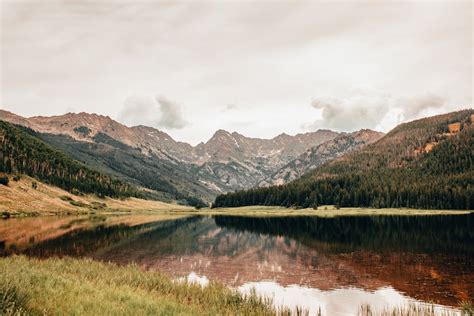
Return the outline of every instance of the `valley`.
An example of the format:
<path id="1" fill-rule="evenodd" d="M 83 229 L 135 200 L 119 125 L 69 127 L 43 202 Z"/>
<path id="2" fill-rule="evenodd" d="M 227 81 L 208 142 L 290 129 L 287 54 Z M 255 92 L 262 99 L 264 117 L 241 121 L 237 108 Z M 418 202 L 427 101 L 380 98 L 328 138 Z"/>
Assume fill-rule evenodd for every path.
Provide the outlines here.
<path id="1" fill-rule="evenodd" d="M 474 112 L 473 1 L 377 1 L 139 0 L 0 0 L 0 316 L 441 316 L 474 316 Z"/>

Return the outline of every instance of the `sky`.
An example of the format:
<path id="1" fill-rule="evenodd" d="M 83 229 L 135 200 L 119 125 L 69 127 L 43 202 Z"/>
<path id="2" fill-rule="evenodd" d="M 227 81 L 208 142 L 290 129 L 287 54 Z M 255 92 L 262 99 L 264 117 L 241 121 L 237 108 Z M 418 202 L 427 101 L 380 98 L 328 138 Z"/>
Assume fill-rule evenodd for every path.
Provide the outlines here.
<path id="1" fill-rule="evenodd" d="M 0 0 L 0 107 L 23 116 L 58 115 L 68 112 L 91 112 L 109 116 L 129 126 L 148 125 L 169 133 L 173 138 L 194 144 L 209 139 L 217 129 L 236 131 L 250 137 L 270 138 L 282 133 L 293 134 L 325 129 L 352 131 L 365 128 L 387 131 L 399 123 L 425 116 L 473 107 L 473 5 L 471 1 L 265 1 L 123 1 L 119 0 L 73 1 Z"/>

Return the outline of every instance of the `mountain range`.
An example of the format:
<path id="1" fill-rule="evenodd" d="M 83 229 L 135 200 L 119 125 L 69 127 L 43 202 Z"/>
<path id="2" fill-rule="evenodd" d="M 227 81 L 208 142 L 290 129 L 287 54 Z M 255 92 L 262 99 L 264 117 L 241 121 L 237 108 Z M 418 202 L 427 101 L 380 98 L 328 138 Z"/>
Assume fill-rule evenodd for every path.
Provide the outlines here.
<path id="1" fill-rule="evenodd" d="M 171 200 L 185 200 L 196 199 L 208 202 L 212 201 L 218 194 L 251 188 L 257 186 L 286 183 L 325 162 L 378 140 L 384 134 L 368 130 L 363 130 L 353 133 L 340 133 L 328 130 L 322 130 L 293 136 L 282 134 L 270 139 L 249 138 L 236 132 L 231 133 L 220 129 L 206 142 L 193 146 L 187 143 L 176 141 L 168 134 L 151 127 L 143 126 L 128 127 L 106 116 L 86 113 L 68 113 L 63 115 L 47 117 L 41 116 L 26 118 L 0 109 L 0 120 L 27 128 L 34 132 L 33 136 L 91 168 L 130 184 L 140 187 L 156 198 Z"/>
<path id="2" fill-rule="evenodd" d="M 315 147 L 282 170 L 277 179 L 282 176 L 296 179 L 299 170 L 306 171 L 301 177 L 284 185 L 253 189 L 217 196 L 214 206 L 221 207 L 252 205 L 273 205 L 301 207 L 316 207 L 320 205 L 333 205 L 344 207 L 400 207 L 434 209 L 472 209 L 474 205 L 474 110 L 469 109 L 421 119 L 399 125 L 377 141 L 330 160 L 307 172 L 306 164 L 314 156 L 313 161 L 325 158 L 321 153 L 327 149 L 337 152 L 338 148 L 344 147 L 344 141 L 339 142 L 340 136 L 322 145 Z"/>

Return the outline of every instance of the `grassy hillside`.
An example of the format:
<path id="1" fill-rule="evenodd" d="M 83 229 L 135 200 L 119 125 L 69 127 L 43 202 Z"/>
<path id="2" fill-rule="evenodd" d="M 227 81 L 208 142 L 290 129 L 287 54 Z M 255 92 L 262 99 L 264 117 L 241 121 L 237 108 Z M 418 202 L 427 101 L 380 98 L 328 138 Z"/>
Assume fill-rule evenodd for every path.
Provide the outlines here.
<path id="1" fill-rule="evenodd" d="M 66 191 L 55 186 L 49 185 L 28 176 L 23 175 L 16 181 L 12 179 L 7 186 L 0 184 L 0 213 L 4 213 L 4 216 L 13 216 L 17 217 L 24 216 L 77 214 L 96 212 L 104 213 L 111 212 L 132 212 L 154 211 L 152 212 L 196 211 L 188 206 L 174 204 L 153 200 L 146 200 L 132 197 L 125 199 L 120 199 L 107 197 L 103 198 L 98 197 L 92 194 L 82 195 L 74 195 Z M 34 189 L 32 183 L 36 183 Z"/>
<path id="2" fill-rule="evenodd" d="M 285 185 L 226 194 L 216 198 L 215 207 L 227 207 L 251 205 L 271 205 L 309 207 L 326 204 L 349 207 L 401 207 L 435 209 L 474 209 L 474 171 L 473 167 L 474 145 L 473 110 L 464 110 L 401 124 L 377 142 L 322 166 L 299 179 Z"/>

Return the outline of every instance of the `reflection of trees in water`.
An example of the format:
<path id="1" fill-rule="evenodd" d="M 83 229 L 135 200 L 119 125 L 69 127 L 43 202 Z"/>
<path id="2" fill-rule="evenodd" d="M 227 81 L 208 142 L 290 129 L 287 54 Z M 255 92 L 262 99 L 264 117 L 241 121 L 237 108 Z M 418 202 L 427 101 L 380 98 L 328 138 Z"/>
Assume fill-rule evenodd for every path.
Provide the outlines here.
<path id="1" fill-rule="evenodd" d="M 95 225 L 90 227 L 80 228 L 76 230 L 70 231 L 58 237 L 49 239 L 36 244 L 34 243 L 25 249 L 21 250 L 17 248 L 14 244 L 8 248 L 0 249 L 0 255 L 23 254 L 39 257 L 62 256 L 85 256 L 96 251 L 105 249 L 137 238 L 152 231 L 158 231 L 163 236 L 173 233 L 177 228 L 184 223 L 196 220 L 196 217 L 176 220 L 160 221 L 132 226 L 124 224 L 120 224 L 108 226 L 106 225 Z"/>
<path id="2" fill-rule="evenodd" d="M 87 256 L 100 257 L 107 260 L 116 257 L 126 256 L 132 261 L 135 255 L 146 255 L 151 258 L 169 254 L 177 255 L 190 254 L 198 252 L 207 255 L 232 255 L 257 244 L 260 248 L 267 249 L 275 247 L 271 237 L 263 238 L 258 235 L 247 232 L 230 231 L 217 227 L 212 218 L 195 216 L 182 219 L 152 222 L 133 226 L 124 224 L 110 225 L 93 223 L 88 227 L 83 227 L 66 232 L 62 235 L 39 242 L 20 247 L 14 244 L 0 247 L 0 255 L 5 256 L 13 254 L 24 254 L 39 257 L 62 256 Z"/>
<path id="3" fill-rule="evenodd" d="M 128 239 L 121 244 L 117 244 L 110 248 L 100 252 L 100 258 L 105 259 L 124 259 L 127 254 L 127 261 L 136 261 L 140 259 L 147 261 L 157 259 L 161 256 L 171 255 L 175 256 L 192 255 L 197 253 L 207 256 L 231 256 L 238 255 L 246 251 L 258 249 L 260 253 L 274 248 L 277 241 L 274 237 L 268 236 L 262 236 L 249 232 L 224 229 L 216 226 L 214 219 L 209 217 L 195 217 L 193 221 L 181 222 L 179 226 L 176 226 L 172 233 L 168 233 L 164 234 L 162 229 L 154 229 L 142 234 L 133 239 Z M 293 255 L 290 250 L 288 250 L 289 255 Z M 284 251 L 285 247 L 278 247 Z M 264 254 L 256 254 L 261 256 Z"/>
<path id="4" fill-rule="evenodd" d="M 199 217 L 155 222 L 132 226 L 121 224 L 110 226 L 102 225 L 70 231 L 63 235 L 37 243 L 33 243 L 25 250 L 16 249 L 14 245 L 10 247 L 0 247 L 0 255 L 19 253 L 42 257 L 67 255 L 82 256 L 98 251 L 105 254 L 115 251 L 138 251 L 151 254 L 173 254 L 177 255 L 198 252 L 208 255 L 233 255 L 255 245 L 262 250 L 274 248 L 276 240 L 272 236 L 281 236 L 287 244 L 292 238 L 320 252 L 351 252 L 357 250 L 372 250 L 379 253 L 396 251 L 401 252 L 429 253 L 434 252 L 450 254 L 474 254 L 474 214 L 466 215 L 422 216 L 360 216 L 327 218 L 313 217 L 270 217 L 256 218 L 231 216 Z M 293 251 L 288 251 L 288 255 L 294 255 Z M 285 249 L 280 243 L 279 248 Z"/>
<path id="5" fill-rule="evenodd" d="M 416 216 L 354 216 L 329 218 L 313 217 L 269 217 L 255 218 L 231 216 L 216 216 L 215 221 L 218 226 L 243 231 L 289 237 L 302 242 L 309 246 L 316 246 L 321 251 L 350 252 L 356 250 L 374 250 L 378 252 L 391 251 L 415 252 L 422 253 L 439 252 L 453 254 L 474 254 L 474 214 L 466 215 Z"/>
<path id="6" fill-rule="evenodd" d="M 335 276 L 337 286 L 355 286 L 375 290 L 380 282 L 389 284 L 396 289 L 418 299 L 449 305 L 456 305 L 459 300 L 472 300 L 474 293 L 472 266 L 474 262 L 474 215 L 425 216 L 413 217 L 404 216 L 340 217 L 333 218 L 301 217 L 254 218 L 227 216 L 215 216 L 217 226 L 240 231 L 245 231 L 272 236 L 285 236 L 298 241 L 316 251 L 319 255 L 312 258 L 317 261 L 310 265 L 324 270 L 328 283 L 333 282 Z M 332 265 L 339 265 L 336 272 L 326 268 L 320 259 L 328 259 Z"/>
<path id="7" fill-rule="evenodd" d="M 281 236 L 288 246 L 292 238 L 320 252 L 351 252 L 357 250 L 373 250 L 379 253 L 396 251 L 400 252 L 461 254 L 474 255 L 474 214 L 465 215 L 421 216 L 361 216 L 326 218 L 314 217 L 272 217 L 256 218 L 231 216 L 199 217 L 155 222 L 132 226 L 121 224 L 111 226 L 101 225 L 69 231 L 63 235 L 37 243 L 33 243 L 23 250 L 17 248 L 13 245 L 0 247 L 0 255 L 19 253 L 42 257 L 67 255 L 82 256 L 93 252 L 108 253 L 127 250 L 162 254 L 181 254 L 199 252 L 208 255 L 232 255 L 254 246 L 262 250 L 274 249 L 276 241 L 272 236 Z M 285 249 L 282 244 L 280 239 L 279 249 Z M 289 250 L 286 254 L 292 256 L 293 252 Z"/>

